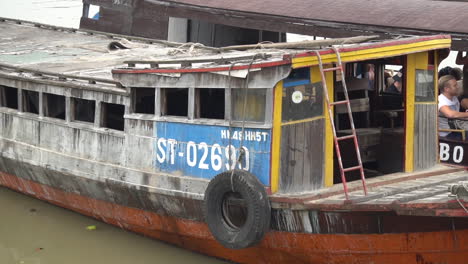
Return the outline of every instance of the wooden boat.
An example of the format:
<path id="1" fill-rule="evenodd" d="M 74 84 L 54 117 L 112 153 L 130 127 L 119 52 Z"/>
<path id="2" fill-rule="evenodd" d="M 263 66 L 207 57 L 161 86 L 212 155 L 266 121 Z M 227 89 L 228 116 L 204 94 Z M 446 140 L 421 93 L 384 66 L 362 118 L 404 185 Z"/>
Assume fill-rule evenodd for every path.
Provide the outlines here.
<path id="1" fill-rule="evenodd" d="M 1 18 L 0 61 L 0 185 L 126 229 L 201 253 L 240 263 L 465 263 L 468 256 L 468 200 L 459 181 L 467 181 L 468 175 L 464 170 L 438 164 L 436 81 L 440 51 L 450 47 L 450 36 L 443 35 L 409 38 L 321 48 L 287 49 L 253 49 L 241 51 L 193 46 L 154 40 L 54 27 Z M 384 74 L 389 65 L 402 68 L 401 93 L 390 94 Z M 350 122 L 348 109 L 350 105 L 354 121 Z M 339 149 L 333 143 L 340 140 Z M 361 178 L 364 171 L 368 179 Z"/>

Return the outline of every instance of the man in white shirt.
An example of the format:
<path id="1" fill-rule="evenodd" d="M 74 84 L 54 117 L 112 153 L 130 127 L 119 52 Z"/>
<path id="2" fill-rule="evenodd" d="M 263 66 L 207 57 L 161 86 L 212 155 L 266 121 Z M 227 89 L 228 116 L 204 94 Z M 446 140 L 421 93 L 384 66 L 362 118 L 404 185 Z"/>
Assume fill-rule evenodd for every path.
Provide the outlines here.
<path id="1" fill-rule="evenodd" d="M 450 129 L 448 119 L 467 119 L 466 121 L 462 120 L 458 120 L 458 128 L 468 130 L 463 127 L 468 127 L 468 112 L 459 112 L 460 106 L 457 96 L 459 92 L 457 82 L 455 78 L 451 75 L 447 75 L 440 78 L 438 82 L 439 89 L 441 93 L 438 98 L 438 102 L 439 116 L 438 120 L 439 124 L 439 129 Z M 462 138 L 458 133 L 450 132 L 439 132 L 439 135 L 442 136 L 452 138 Z"/>

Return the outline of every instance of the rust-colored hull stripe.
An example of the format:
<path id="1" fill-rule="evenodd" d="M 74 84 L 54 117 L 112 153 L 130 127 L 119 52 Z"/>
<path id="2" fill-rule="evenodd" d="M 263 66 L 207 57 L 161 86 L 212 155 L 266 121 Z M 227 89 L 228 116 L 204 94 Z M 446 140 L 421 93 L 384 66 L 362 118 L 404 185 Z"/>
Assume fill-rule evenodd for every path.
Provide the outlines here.
<path id="1" fill-rule="evenodd" d="M 54 188 L 8 174 L 0 173 L 0 184 L 6 187 L 69 209 L 119 227 L 205 254 L 242 263 L 329 263 L 333 264 L 344 263 L 379 263 L 383 264 L 398 263 L 436 263 L 465 264 L 468 257 L 468 230 L 459 230 L 419 233 L 347 235 L 290 233 L 286 232 L 269 232 L 263 241 L 257 247 L 240 250 L 234 250 L 226 249 L 213 239 L 205 223 L 155 214 L 150 212 L 93 199 L 73 193 L 67 193 Z"/>

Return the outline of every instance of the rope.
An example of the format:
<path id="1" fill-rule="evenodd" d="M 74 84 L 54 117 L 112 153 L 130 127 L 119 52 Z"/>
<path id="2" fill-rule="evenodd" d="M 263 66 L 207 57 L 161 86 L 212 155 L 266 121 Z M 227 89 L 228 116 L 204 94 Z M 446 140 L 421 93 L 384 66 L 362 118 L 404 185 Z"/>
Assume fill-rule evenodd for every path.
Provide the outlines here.
<path id="1" fill-rule="evenodd" d="M 234 170 L 245 155 L 245 151 L 243 147 L 244 142 L 244 138 L 246 117 L 247 99 L 248 85 L 250 77 L 251 66 L 258 57 L 263 58 L 263 54 L 256 53 L 252 58 L 249 64 L 246 77 L 244 89 L 244 95 L 243 100 L 244 100 L 242 116 L 242 120 L 241 139 L 239 149 L 239 156 L 236 160 L 232 169 L 231 174 L 231 188 L 234 193 L 233 177 L 234 175 Z M 231 112 L 231 117 L 229 120 L 229 143 L 231 143 L 231 139 L 232 133 L 231 135 L 232 123 L 232 111 Z M 229 78 L 228 89 L 231 90 L 231 71 L 235 63 L 232 63 L 229 72 Z M 229 152 L 231 149 L 229 146 Z M 230 108 L 232 109 L 232 104 Z M 229 154 L 229 158 L 231 157 Z M 232 93 L 231 96 L 232 99 Z"/>
<path id="2" fill-rule="evenodd" d="M 464 210 L 468 215 L 468 209 L 465 207 L 461 201 L 459 196 L 458 191 L 455 191 L 451 190 L 452 194 L 450 194 L 449 197 L 455 197 L 460 206 L 464 209 Z M 460 182 L 460 186 L 464 188 L 467 193 L 468 191 L 468 182 Z M 456 185 L 454 185 L 449 188 L 451 189 Z M 456 194 L 454 194 L 452 193 L 456 192 Z"/>
<path id="3" fill-rule="evenodd" d="M 465 210 L 465 211 L 468 215 L 468 209 L 463 205 L 464 204 L 460 201 L 459 196 L 457 192 L 456 198 L 461 207 Z M 468 182 L 461 182 L 461 186 L 468 192 Z"/>
<path id="4" fill-rule="evenodd" d="M 231 153 L 232 133 L 232 104 L 231 102 L 231 107 L 229 119 L 229 127 L 228 152 L 228 164 L 231 165 L 231 157 L 232 153 Z M 232 103 L 232 94 L 231 83 L 232 77 L 231 73 L 233 68 L 237 62 L 232 62 L 234 63 L 231 63 L 228 73 L 228 90 L 230 95 L 230 99 Z M 231 176 L 230 175 L 231 187 L 233 193 L 234 191 L 233 178 L 234 171 L 233 168 L 229 168 L 232 169 Z"/>
<path id="5" fill-rule="evenodd" d="M 456 195 L 456 199 L 460 206 L 464 209 L 467 214 L 468 214 L 468 210 L 463 204 L 460 200 L 458 194 Z"/>
<path id="6" fill-rule="evenodd" d="M 173 49 L 169 50 L 167 54 L 170 55 L 176 55 L 180 53 L 186 53 L 191 54 L 194 52 L 195 48 L 203 48 L 206 46 L 200 43 L 195 43 L 189 42 L 187 43 L 181 44 L 181 45 Z"/>

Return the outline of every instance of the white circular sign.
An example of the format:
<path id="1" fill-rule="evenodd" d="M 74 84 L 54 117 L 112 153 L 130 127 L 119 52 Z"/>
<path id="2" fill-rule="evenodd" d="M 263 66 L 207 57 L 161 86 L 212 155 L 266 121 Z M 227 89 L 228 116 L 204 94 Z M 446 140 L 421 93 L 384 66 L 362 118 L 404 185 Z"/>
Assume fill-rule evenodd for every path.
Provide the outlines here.
<path id="1" fill-rule="evenodd" d="M 292 101 L 297 104 L 301 103 L 303 99 L 303 95 L 301 91 L 295 91 L 294 93 L 293 91 L 292 97 Z"/>

